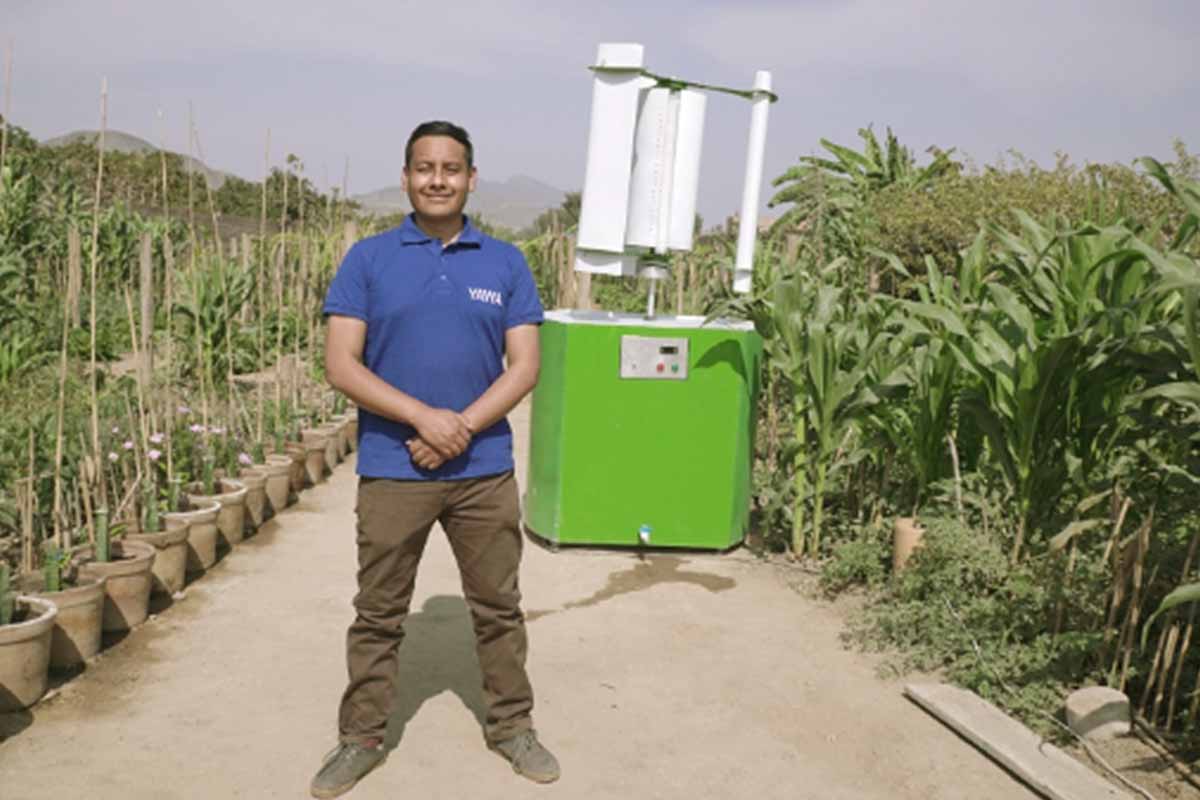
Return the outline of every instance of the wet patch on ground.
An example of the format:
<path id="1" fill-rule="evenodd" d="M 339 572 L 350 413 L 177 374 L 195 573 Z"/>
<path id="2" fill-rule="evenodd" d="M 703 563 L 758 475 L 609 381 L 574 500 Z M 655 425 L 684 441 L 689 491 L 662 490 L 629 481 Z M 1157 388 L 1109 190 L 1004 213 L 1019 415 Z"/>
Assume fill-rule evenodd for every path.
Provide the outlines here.
<path id="1" fill-rule="evenodd" d="M 633 567 L 610 574 L 604 587 L 587 597 L 567 603 L 559 609 L 535 610 L 526 613 L 526 620 L 532 622 L 542 617 L 568 610 L 594 606 L 619 596 L 646 590 L 658 585 L 671 584 L 683 584 L 697 586 L 714 593 L 728 590 L 737 586 L 734 579 L 709 573 L 682 569 L 687 562 L 682 558 L 667 556 L 650 556 L 638 561 Z"/>

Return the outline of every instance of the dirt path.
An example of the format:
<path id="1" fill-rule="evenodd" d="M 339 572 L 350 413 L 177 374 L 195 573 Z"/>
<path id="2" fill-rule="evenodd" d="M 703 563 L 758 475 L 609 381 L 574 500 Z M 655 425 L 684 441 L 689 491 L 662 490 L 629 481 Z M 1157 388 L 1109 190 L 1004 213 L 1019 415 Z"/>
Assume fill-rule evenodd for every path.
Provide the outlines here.
<path id="1" fill-rule="evenodd" d="M 399 743 L 387 762 L 349 795 L 358 798 L 735 798 L 974 798 L 1026 798 L 1034 795 L 900 696 L 900 685 L 876 678 L 871 659 L 840 646 L 841 621 L 834 611 L 789 589 L 780 573 L 742 552 L 721 556 L 654 556 L 641 561 L 631 555 L 527 548 L 522 577 L 531 643 L 529 666 L 537 696 L 536 727 L 561 760 L 565 777 L 551 788 L 528 784 L 482 745 L 479 679 L 470 626 L 449 547 L 435 533 L 425 556 L 401 660 L 404 680 L 390 738 Z M 336 703 L 344 684 L 343 644 L 354 590 L 353 466 L 343 463 L 329 482 L 303 494 L 300 503 L 229 554 L 182 599 L 115 646 L 31 714 L 0 718 L 0 798 L 8 799 L 305 798 L 311 774 L 334 740 Z M 513 415 L 520 455 L 525 453 L 527 406 Z"/>

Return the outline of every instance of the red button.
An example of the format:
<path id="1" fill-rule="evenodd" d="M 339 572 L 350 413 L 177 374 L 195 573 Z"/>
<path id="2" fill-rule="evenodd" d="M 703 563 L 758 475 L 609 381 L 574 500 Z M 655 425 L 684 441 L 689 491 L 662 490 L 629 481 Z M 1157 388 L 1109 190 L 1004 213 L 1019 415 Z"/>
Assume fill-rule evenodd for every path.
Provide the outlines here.
<path id="1" fill-rule="evenodd" d="M 663 363 L 658 363 L 656 367 L 656 369 L 659 373 L 663 372 L 665 368 Z"/>

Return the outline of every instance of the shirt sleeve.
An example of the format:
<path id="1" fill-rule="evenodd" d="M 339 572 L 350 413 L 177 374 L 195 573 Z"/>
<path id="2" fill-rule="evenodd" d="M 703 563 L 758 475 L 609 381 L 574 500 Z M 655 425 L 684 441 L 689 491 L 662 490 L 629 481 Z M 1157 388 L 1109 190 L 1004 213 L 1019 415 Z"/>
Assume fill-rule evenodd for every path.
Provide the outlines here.
<path id="1" fill-rule="evenodd" d="M 543 320 L 543 309 L 531 271 L 521 251 L 513 245 L 511 249 L 510 263 L 512 270 L 513 287 L 506 307 L 505 328 L 509 329 L 524 324 L 541 324 Z"/>
<path id="2" fill-rule="evenodd" d="M 353 317 L 364 321 L 368 321 L 368 289 L 367 262 L 361 244 L 355 244 L 346 255 L 338 269 L 329 287 L 323 308 L 324 315 L 336 315 Z"/>

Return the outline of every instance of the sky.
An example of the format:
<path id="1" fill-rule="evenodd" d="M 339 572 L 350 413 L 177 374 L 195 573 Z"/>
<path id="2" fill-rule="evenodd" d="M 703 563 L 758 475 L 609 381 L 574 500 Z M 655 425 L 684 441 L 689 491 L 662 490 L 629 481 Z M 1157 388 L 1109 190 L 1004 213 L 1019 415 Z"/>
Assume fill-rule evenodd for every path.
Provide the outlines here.
<path id="1" fill-rule="evenodd" d="M 803 156 L 821 152 L 821 138 L 855 146 L 859 128 L 890 129 L 924 161 L 927 147 L 951 148 L 978 165 L 994 163 L 1013 150 L 1048 167 L 1060 151 L 1076 162 L 1130 162 L 1142 155 L 1170 159 L 1175 138 L 1200 152 L 1200 3 L 1195 0 L 768 0 L 573 3 L 507 0 L 449 2 L 264 0 L 0 0 L 0 47 L 12 47 L 11 119 L 39 139 L 99 126 L 101 80 L 108 79 L 108 126 L 186 152 L 189 104 L 207 164 L 254 180 L 263 174 L 269 128 L 271 164 L 280 166 L 286 153 L 299 155 L 310 178 L 321 188 L 347 182 L 351 195 L 398 184 L 407 134 L 424 119 L 450 119 L 470 130 L 481 177 L 497 180 L 524 174 L 567 191 L 582 186 L 591 98 L 591 64 L 601 41 L 643 44 L 648 69 L 694 81 L 748 89 L 756 70 L 770 70 L 779 101 L 770 109 L 763 202 L 773 194 L 770 182 Z M 698 208 L 708 225 L 738 211 L 743 183 L 750 109 L 743 99 L 713 94 L 708 102 Z"/>

